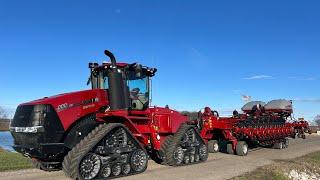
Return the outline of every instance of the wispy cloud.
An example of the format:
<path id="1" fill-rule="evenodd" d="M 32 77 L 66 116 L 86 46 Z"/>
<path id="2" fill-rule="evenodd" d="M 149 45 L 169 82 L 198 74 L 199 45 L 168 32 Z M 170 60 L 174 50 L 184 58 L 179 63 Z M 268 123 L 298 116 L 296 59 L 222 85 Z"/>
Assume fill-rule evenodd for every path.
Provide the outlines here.
<path id="1" fill-rule="evenodd" d="M 191 59 L 192 63 L 195 63 L 201 66 L 206 66 L 208 63 L 209 62 L 207 56 L 202 52 L 198 49 L 194 47 L 188 47 L 188 53 Z"/>
<path id="2" fill-rule="evenodd" d="M 268 75 L 255 75 L 253 76 L 244 78 L 242 79 L 249 80 L 257 80 L 270 79 L 274 79 L 272 76 Z"/>
<path id="3" fill-rule="evenodd" d="M 295 77 L 289 77 L 289 79 L 292 79 L 302 81 L 313 81 L 318 79 L 315 77 L 297 77 L 293 76 Z"/>
<path id="4" fill-rule="evenodd" d="M 275 79 L 275 77 L 268 75 L 256 75 L 252 76 L 244 78 L 242 79 L 249 80 L 256 80 L 271 79 Z M 286 77 L 293 80 L 302 81 L 314 81 L 319 79 L 316 77 L 311 76 L 307 77 L 300 77 L 296 76 L 292 76 L 290 77 Z M 284 78 L 283 76 L 282 78 Z"/>
<path id="5" fill-rule="evenodd" d="M 297 99 L 293 99 L 293 101 L 301 102 L 316 103 L 320 103 L 320 98 L 295 98 Z"/>

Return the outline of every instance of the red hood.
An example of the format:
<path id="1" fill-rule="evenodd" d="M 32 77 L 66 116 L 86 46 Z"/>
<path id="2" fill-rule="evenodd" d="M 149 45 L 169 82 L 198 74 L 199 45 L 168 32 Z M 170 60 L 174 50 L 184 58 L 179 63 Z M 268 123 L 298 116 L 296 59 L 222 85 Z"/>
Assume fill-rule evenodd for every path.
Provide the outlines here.
<path id="1" fill-rule="evenodd" d="M 68 93 L 61 94 L 32 101 L 26 103 L 20 104 L 20 106 L 25 105 L 29 105 L 46 104 L 50 105 L 54 108 L 58 115 L 65 129 L 68 129 L 71 124 L 78 119 L 87 115 L 97 112 L 101 107 L 109 104 L 108 102 L 107 91 L 102 89 L 94 89 L 92 90 L 87 90 Z"/>
<path id="2" fill-rule="evenodd" d="M 73 92 L 59 94 L 47 97 L 42 98 L 20 104 L 21 105 L 28 105 L 45 104 L 51 104 L 56 101 L 59 100 L 71 98 L 75 96 L 77 96 L 83 94 L 91 94 L 91 92 L 98 91 L 100 91 L 96 89 L 94 90 L 90 89 L 90 90 L 77 91 Z"/>
<path id="3" fill-rule="evenodd" d="M 64 100 L 81 96 L 85 96 L 84 97 L 92 95 L 104 94 L 107 91 L 100 89 L 93 89 L 95 90 L 90 89 L 90 90 L 77 91 L 73 92 L 65 93 L 60 94 L 47 97 L 46 97 L 28 102 L 20 104 L 21 105 L 28 105 L 45 104 L 52 104 L 52 105 L 56 103 L 57 101 Z"/>

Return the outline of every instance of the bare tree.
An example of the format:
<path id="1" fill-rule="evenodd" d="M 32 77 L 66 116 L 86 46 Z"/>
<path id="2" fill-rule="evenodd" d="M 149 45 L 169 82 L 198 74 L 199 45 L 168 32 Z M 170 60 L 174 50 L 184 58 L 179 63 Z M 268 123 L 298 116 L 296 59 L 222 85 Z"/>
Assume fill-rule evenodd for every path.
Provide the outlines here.
<path id="1" fill-rule="evenodd" d="M 0 119 L 7 119 L 8 117 L 8 113 L 4 108 L 0 106 Z"/>
<path id="2" fill-rule="evenodd" d="M 317 115 L 314 120 L 315 123 L 319 126 L 320 126 L 320 115 Z"/>

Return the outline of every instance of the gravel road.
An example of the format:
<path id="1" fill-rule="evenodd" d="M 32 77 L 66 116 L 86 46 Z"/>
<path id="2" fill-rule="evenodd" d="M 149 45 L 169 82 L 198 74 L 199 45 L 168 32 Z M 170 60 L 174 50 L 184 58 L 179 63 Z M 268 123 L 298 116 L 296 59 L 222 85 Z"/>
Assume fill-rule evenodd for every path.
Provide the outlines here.
<path id="1" fill-rule="evenodd" d="M 150 160 L 147 171 L 141 174 L 136 175 L 123 178 L 119 178 L 119 180 L 133 180 L 146 179 L 150 180 L 189 179 L 201 180 L 202 179 L 227 179 L 254 170 L 258 167 L 272 163 L 275 159 L 288 159 L 297 157 L 316 151 L 320 151 L 320 136 L 314 135 L 309 135 L 306 140 L 300 139 L 291 140 L 288 149 L 279 150 L 275 149 L 266 149 L 262 148 L 251 150 L 246 158 L 234 155 L 223 154 L 223 153 L 210 154 L 208 161 L 204 163 L 189 166 L 179 167 L 168 167 L 159 165 Z M 34 169 L 25 170 L 2 172 L 0 174 L 0 180 L 8 180 L 6 179 L 15 180 L 62 180 L 66 179 L 61 171 L 49 173 Z"/>

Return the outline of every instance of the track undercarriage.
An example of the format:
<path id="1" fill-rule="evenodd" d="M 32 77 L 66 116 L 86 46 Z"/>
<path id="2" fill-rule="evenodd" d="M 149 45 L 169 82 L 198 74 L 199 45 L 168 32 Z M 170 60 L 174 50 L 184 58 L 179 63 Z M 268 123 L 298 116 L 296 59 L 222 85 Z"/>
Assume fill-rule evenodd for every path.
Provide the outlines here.
<path id="1" fill-rule="evenodd" d="M 108 124 L 101 124 L 72 149 L 65 158 L 63 164 L 63 170 L 66 175 L 67 176 L 73 179 L 100 179 L 113 178 L 131 175 L 144 172 L 146 170 L 148 161 L 148 155 L 145 149 L 131 133 L 128 129 L 121 124 L 113 123 Z M 163 151 L 164 155 L 162 164 L 173 166 L 187 165 L 206 161 L 208 157 L 208 151 L 207 146 L 195 128 L 191 125 L 183 124 L 174 135 L 169 135 L 166 140 L 161 149 Z"/>
<path id="2" fill-rule="evenodd" d="M 208 156 L 208 150 L 207 146 L 197 131 L 194 127 L 186 124 L 183 124 L 179 129 L 174 136 L 168 137 L 167 144 L 168 142 L 167 148 L 163 150 L 165 154 L 165 161 L 167 165 L 174 166 L 178 166 L 192 164 L 202 162 L 207 160 Z"/>
<path id="3" fill-rule="evenodd" d="M 63 164 L 63 172 L 69 177 L 73 179 L 102 179 L 114 177 L 120 177 L 140 173 L 146 170 L 148 161 L 148 156 L 143 147 L 141 147 L 139 143 L 122 124 L 101 124 L 72 149 L 65 158 Z"/>

